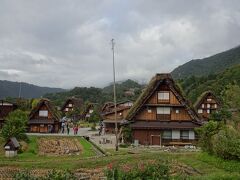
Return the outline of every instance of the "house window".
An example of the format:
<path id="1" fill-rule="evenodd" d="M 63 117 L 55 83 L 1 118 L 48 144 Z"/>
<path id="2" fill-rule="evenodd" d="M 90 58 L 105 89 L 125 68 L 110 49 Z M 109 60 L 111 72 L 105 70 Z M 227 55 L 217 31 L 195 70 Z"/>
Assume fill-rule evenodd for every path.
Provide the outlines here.
<path id="1" fill-rule="evenodd" d="M 147 108 L 147 112 L 149 113 L 153 113 L 152 112 L 151 108 Z"/>
<path id="2" fill-rule="evenodd" d="M 70 104 L 67 106 L 72 107 L 73 107 L 73 104 Z"/>
<path id="3" fill-rule="evenodd" d="M 175 114 L 177 114 L 181 113 L 180 112 L 179 108 L 178 110 L 177 108 L 175 112 L 177 113 Z"/>
<path id="4" fill-rule="evenodd" d="M 172 131 L 170 130 L 166 130 L 168 131 L 163 131 L 163 139 L 172 139 Z"/>
<path id="5" fill-rule="evenodd" d="M 48 111 L 46 110 L 40 110 L 39 112 L 39 116 L 42 117 L 48 117 Z"/>
<path id="6" fill-rule="evenodd" d="M 207 113 L 208 114 L 210 114 L 210 110 L 208 108 Z"/>
<path id="7" fill-rule="evenodd" d="M 217 108 L 217 104 L 214 104 L 214 108 Z"/>
<path id="8" fill-rule="evenodd" d="M 209 104 L 207 104 L 207 108 L 210 108 L 212 106 Z"/>
<path id="9" fill-rule="evenodd" d="M 211 98 L 207 98 L 207 101 L 210 102 L 213 100 Z"/>
<path id="10" fill-rule="evenodd" d="M 65 108 L 65 111 L 68 112 L 69 110 L 69 108 Z"/>
<path id="11" fill-rule="evenodd" d="M 203 103 L 202 106 L 203 109 L 205 107 Z"/>
<path id="12" fill-rule="evenodd" d="M 181 139 L 189 139 L 189 131 L 185 130 L 184 130 L 180 132 L 180 135 Z"/>
<path id="13" fill-rule="evenodd" d="M 92 112 L 93 114 L 93 110 L 89 110 L 90 115 Z"/>
<path id="14" fill-rule="evenodd" d="M 202 109 L 198 109 L 198 113 L 201 114 L 203 113 L 203 110 Z"/>
<path id="15" fill-rule="evenodd" d="M 165 114 L 170 115 L 170 107 L 157 107 L 157 114 Z"/>
<path id="16" fill-rule="evenodd" d="M 169 92 L 159 92 L 158 95 L 158 100 L 162 100 L 166 101 L 170 99 L 170 95 Z"/>

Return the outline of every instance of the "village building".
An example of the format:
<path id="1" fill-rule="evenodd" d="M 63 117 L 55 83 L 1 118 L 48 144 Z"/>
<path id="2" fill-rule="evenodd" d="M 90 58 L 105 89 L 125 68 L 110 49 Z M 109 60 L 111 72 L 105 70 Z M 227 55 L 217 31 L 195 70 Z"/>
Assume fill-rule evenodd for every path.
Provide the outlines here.
<path id="1" fill-rule="evenodd" d="M 218 99 L 214 94 L 214 93 L 210 91 L 207 91 L 202 94 L 194 105 L 196 110 L 200 117 L 201 117 L 205 120 L 209 120 L 210 115 L 214 113 L 215 112 L 220 109 L 221 105 L 220 101 Z"/>
<path id="2" fill-rule="evenodd" d="M 15 111 L 13 110 L 17 109 L 17 105 L 13 103 L 3 100 L 0 100 L 0 129 L 2 128 L 4 123 L 6 120 L 6 118 L 10 112 Z"/>
<path id="3" fill-rule="evenodd" d="M 87 104 L 82 114 L 82 118 L 83 120 L 88 121 L 88 120 L 93 112 L 94 112 L 95 107 L 96 109 L 97 103 L 90 103 L 88 104 Z"/>
<path id="4" fill-rule="evenodd" d="M 28 127 L 29 125 L 29 132 L 34 133 L 58 133 L 60 128 L 60 116 L 57 110 L 51 103 L 48 99 L 41 99 L 39 103 L 37 105 L 31 112 L 29 116 Z"/>
<path id="5" fill-rule="evenodd" d="M 79 109 L 83 107 L 83 100 L 80 98 L 73 98 L 75 97 L 67 99 L 61 109 L 61 111 L 65 114 L 74 110 L 74 108 L 79 108 Z"/>
<path id="6" fill-rule="evenodd" d="M 183 96 L 179 87 L 175 83 L 170 74 L 156 74 L 151 80 L 149 84 L 137 100 L 129 112 L 127 119 L 131 122 L 130 126 L 132 130 L 132 134 L 134 143 L 144 145 L 190 145 L 195 143 L 196 139 L 196 135 L 194 129 L 201 126 L 201 122 L 197 114 L 194 109 L 190 106 L 188 102 Z"/>
<path id="7" fill-rule="evenodd" d="M 115 107 L 114 103 L 105 103 L 105 104 L 102 109 L 102 114 L 101 112 L 103 119 L 103 126 L 106 134 L 107 133 L 111 133 L 109 134 L 115 133 L 115 122 L 117 121 L 118 126 L 125 121 L 127 120 L 125 119 L 127 115 L 129 110 L 133 105 L 134 104 L 130 101 L 125 101 L 116 104 L 117 115 L 117 119 L 115 121 Z"/>

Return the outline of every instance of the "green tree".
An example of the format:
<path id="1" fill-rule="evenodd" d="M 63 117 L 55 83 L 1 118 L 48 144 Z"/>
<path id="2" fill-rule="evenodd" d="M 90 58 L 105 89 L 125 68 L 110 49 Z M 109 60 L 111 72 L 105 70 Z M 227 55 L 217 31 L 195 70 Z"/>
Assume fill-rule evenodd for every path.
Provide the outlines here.
<path id="1" fill-rule="evenodd" d="M 209 122 L 201 127 L 196 129 L 197 133 L 199 136 L 199 142 L 198 142 L 203 151 L 210 153 L 210 154 L 213 153 L 213 148 L 212 137 L 216 134 L 218 133 L 221 128 L 222 127 L 220 123 L 216 121 L 209 121 Z"/>
<path id="2" fill-rule="evenodd" d="M 229 84 L 226 89 L 224 93 L 224 101 L 229 108 L 239 109 L 240 107 L 240 86 L 236 84 Z"/>
<path id="3" fill-rule="evenodd" d="M 26 134 L 27 125 L 27 121 L 28 117 L 26 112 L 20 110 L 16 110 L 12 112 L 11 112 L 6 119 L 6 122 L 3 127 L 1 131 L 1 136 L 6 140 L 12 137 L 16 137 L 19 140 L 26 140 L 27 138 L 25 132 Z"/>
<path id="4" fill-rule="evenodd" d="M 89 120 L 88 118 L 89 122 L 93 122 L 94 123 L 99 122 L 102 118 L 98 109 L 95 107 L 93 111 L 90 115 Z"/>
<path id="5" fill-rule="evenodd" d="M 31 105 L 32 109 L 36 107 L 40 100 L 41 99 L 32 99 Z"/>
<path id="6" fill-rule="evenodd" d="M 230 111 L 229 112 L 228 108 L 224 107 L 222 108 L 218 111 L 214 113 L 210 116 L 210 119 L 214 121 L 219 121 L 220 123 L 220 121 L 224 122 L 225 126 L 227 123 L 227 121 L 231 119 L 232 115 Z"/>

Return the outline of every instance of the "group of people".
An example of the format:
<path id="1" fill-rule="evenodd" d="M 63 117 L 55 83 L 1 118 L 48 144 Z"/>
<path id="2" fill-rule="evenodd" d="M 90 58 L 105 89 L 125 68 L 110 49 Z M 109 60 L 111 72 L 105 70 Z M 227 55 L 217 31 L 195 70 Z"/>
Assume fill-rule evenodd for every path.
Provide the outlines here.
<path id="1" fill-rule="evenodd" d="M 65 129 L 66 129 L 68 136 L 70 132 L 70 127 L 72 124 L 71 123 L 67 121 L 63 121 L 61 124 L 61 133 L 64 134 L 65 133 Z M 78 133 L 79 128 L 78 125 L 73 125 L 73 129 L 74 135 L 77 135 Z"/>

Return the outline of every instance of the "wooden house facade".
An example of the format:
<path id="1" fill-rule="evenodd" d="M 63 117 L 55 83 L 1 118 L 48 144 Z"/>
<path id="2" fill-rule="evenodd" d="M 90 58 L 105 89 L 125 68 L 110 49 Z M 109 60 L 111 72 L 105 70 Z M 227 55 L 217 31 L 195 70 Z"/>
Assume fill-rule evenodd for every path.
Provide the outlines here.
<path id="1" fill-rule="evenodd" d="M 196 139 L 194 128 L 201 126 L 201 122 L 197 114 L 194 109 L 190 106 L 188 102 L 183 96 L 179 88 L 175 83 L 170 74 L 156 74 L 151 80 L 149 84 L 137 100 L 129 112 L 127 119 L 131 122 L 130 126 L 132 130 L 133 140 L 137 143 L 144 145 L 189 145 L 195 143 Z"/>
<path id="2" fill-rule="evenodd" d="M 195 108 L 200 117 L 202 117 L 202 119 L 207 120 L 209 119 L 210 115 L 214 113 L 215 112 L 220 109 L 221 105 L 220 101 L 218 99 L 214 94 L 213 92 L 209 91 L 203 93 L 195 104 Z"/>
<path id="3" fill-rule="evenodd" d="M 58 133 L 60 128 L 60 117 L 57 110 L 55 108 L 48 99 L 41 99 L 39 103 L 37 105 L 31 112 L 29 116 L 28 127 L 29 125 L 29 132 L 34 133 Z"/>
<path id="4" fill-rule="evenodd" d="M 116 123 L 115 116 L 115 107 L 114 103 L 108 103 L 108 105 L 105 104 L 102 109 L 102 114 L 101 112 L 103 119 L 103 124 L 105 132 L 105 133 L 109 133 L 111 134 L 115 133 L 115 121 Z M 117 122 L 119 126 L 120 124 L 120 123 L 124 122 L 126 117 L 128 113 L 130 108 L 132 107 L 133 103 L 130 101 L 125 101 L 123 102 L 117 103 L 116 107 L 117 113 Z"/>
<path id="5" fill-rule="evenodd" d="M 3 100 L 0 100 L 0 129 L 2 128 L 7 116 L 8 116 L 8 114 L 16 109 L 17 109 L 17 105 L 13 103 Z"/>
<path id="6" fill-rule="evenodd" d="M 70 98 L 68 99 L 67 99 L 61 109 L 61 111 L 65 114 L 72 111 L 74 108 L 79 108 L 83 107 L 83 100 L 80 98 Z"/>

